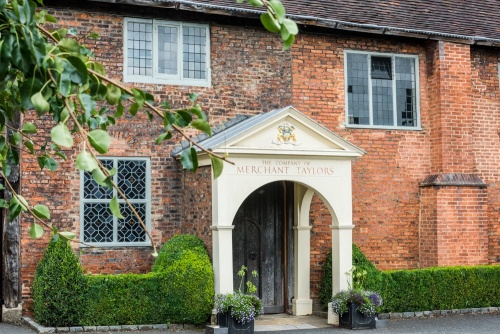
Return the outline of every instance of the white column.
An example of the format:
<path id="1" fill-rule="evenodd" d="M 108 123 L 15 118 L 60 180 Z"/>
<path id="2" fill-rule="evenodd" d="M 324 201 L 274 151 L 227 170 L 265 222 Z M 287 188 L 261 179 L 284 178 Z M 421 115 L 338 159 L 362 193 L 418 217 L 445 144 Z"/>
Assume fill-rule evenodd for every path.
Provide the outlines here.
<path id="1" fill-rule="evenodd" d="M 211 226 L 212 231 L 213 253 L 212 255 L 213 259 L 213 264 L 215 289 L 215 293 L 229 293 L 233 292 L 233 269 L 232 246 L 232 231 L 235 226 L 231 225 L 229 226 Z"/>
<path id="2" fill-rule="evenodd" d="M 294 235 L 295 243 L 294 252 L 295 262 L 294 273 L 295 277 L 294 298 L 292 302 L 293 315 L 307 315 L 312 314 L 312 301 L 310 297 L 310 236 L 311 226 L 294 226 Z"/>
<path id="3" fill-rule="evenodd" d="M 348 289 L 348 282 L 345 273 L 351 270 L 352 266 L 352 230 L 355 225 L 341 225 L 339 226 L 331 225 L 332 231 L 332 293 L 334 294 L 344 289 Z"/>

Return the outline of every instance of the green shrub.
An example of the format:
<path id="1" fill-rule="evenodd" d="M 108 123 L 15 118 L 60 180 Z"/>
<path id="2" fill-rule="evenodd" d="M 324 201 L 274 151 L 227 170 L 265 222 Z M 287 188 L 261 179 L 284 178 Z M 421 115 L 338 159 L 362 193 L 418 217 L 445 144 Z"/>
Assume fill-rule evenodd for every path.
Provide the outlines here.
<path id="1" fill-rule="evenodd" d="M 184 251 L 188 250 L 198 252 L 201 254 L 206 254 L 207 252 L 206 248 L 202 240 L 195 235 L 183 234 L 181 235 L 177 235 L 168 240 L 163 246 L 160 251 L 157 258 L 154 263 L 152 267 L 152 272 L 157 272 L 161 271 L 165 269 L 170 265 L 181 257 Z"/>
<path id="2" fill-rule="evenodd" d="M 495 264 L 490 266 L 456 267 L 441 267 L 411 270 L 386 271 L 382 273 L 383 284 L 379 290 L 384 299 L 383 312 L 394 312 L 455 309 L 500 306 L 500 266 Z"/>
<path id="3" fill-rule="evenodd" d="M 354 244 L 353 246 L 353 265 L 357 267 L 355 271 L 364 270 L 368 271 L 363 286 L 366 289 L 379 292 L 384 302 L 379 312 L 398 312 L 471 308 L 500 306 L 500 265 L 464 267 L 441 267 L 411 270 L 378 271 Z M 322 305 L 326 307 L 332 296 L 331 258 L 330 254 L 325 265 L 325 274 L 321 284 L 320 299 Z"/>
<path id="4" fill-rule="evenodd" d="M 212 266 L 207 251 L 185 249 L 180 257 L 158 272 L 146 274 L 99 275 L 89 277 L 88 307 L 84 325 L 112 325 L 168 323 L 201 324 L 207 321 L 211 313 L 214 294 L 214 283 Z"/>
<path id="5" fill-rule="evenodd" d="M 78 259 L 71 249 L 70 245 L 66 239 L 60 238 L 57 242 L 51 241 L 36 269 L 33 285 L 33 300 L 34 304 L 33 308 L 35 320 L 39 323 L 45 326 L 68 326 L 80 324 L 84 310 L 86 286 L 86 279 L 84 275 Z"/>

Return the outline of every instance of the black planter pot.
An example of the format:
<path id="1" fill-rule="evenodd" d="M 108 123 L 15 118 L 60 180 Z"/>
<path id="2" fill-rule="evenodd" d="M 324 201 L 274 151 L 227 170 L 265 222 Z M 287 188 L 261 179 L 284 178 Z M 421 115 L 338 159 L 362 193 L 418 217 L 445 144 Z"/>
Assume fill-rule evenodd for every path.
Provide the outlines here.
<path id="1" fill-rule="evenodd" d="M 254 334 L 254 319 L 244 324 L 239 323 L 232 317 L 230 313 L 218 313 L 217 316 L 218 326 L 228 327 L 228 334 Z"/>
<path id="2" fill-rule="evenodd" d="M 375 328 L 375 315 L 367 316 L 358 311 L 358 305 L 354 303 L 347 305 L 349 311 L 339 316 L 339 327 L 351 329 L 371 329 Z"/>

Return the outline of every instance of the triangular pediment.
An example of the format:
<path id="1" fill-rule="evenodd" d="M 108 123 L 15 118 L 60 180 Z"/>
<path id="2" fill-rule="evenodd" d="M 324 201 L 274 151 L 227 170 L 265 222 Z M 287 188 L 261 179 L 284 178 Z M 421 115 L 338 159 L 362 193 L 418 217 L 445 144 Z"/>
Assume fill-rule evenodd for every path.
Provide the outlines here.
<path id="1" fill-rule="evenodd" d="M 264 155 L 268 154 L 277 155 L 284 155 L 354 157 L 358 157 L 366 153 L 362 150 L 290 106 L 248 118 L 219 132 L 212 137 L 200 142 L 205 148 L 214 152 L 224 154 L 255 154 Z"/>

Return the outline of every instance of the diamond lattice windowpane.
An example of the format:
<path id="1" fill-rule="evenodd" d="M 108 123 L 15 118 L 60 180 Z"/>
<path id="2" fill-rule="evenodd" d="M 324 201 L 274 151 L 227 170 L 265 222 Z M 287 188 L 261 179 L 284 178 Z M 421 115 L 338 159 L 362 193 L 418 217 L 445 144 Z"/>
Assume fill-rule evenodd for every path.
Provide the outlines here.
<path id="1" fill-rule="evenodd" d="M 118 186 L 124 193 L 127 198 L 132 199 L 146 199 L 146 161 L 142 160 L 118 160 Z"/>
<path id="2" fill-rule="evenodd" d="M 120 204 L 120 210 L 125 219 L 118 219 L 118 242 L 136 242 L 145 241 L 145 233 L 138 220 L 135 216 L 130 208 L 125 204 Z M 145 221 L 146 217 L 146 204 L 133 204 L 134 208 L 138 213 L 142 220 Z"/>
<path id="3" fill-rule="evenodd" d="M 108 208 L 108 204 L 98 203 L 84 203 L 84 210 L 85 221 L 84 228 L 84 242 L 113 242 L 113 217 Z"/>
<path id="4" fill-rule="evenodd" d="M 113 189 L 106 188 L 99 185 L 93 180 L 92 175 L 88 172 L 84 172 L 84 199 L 111 199 L 113 196 Z M 100 160 L 104 167 L 109 170 L 113 168 L 113 160 Z"/>

